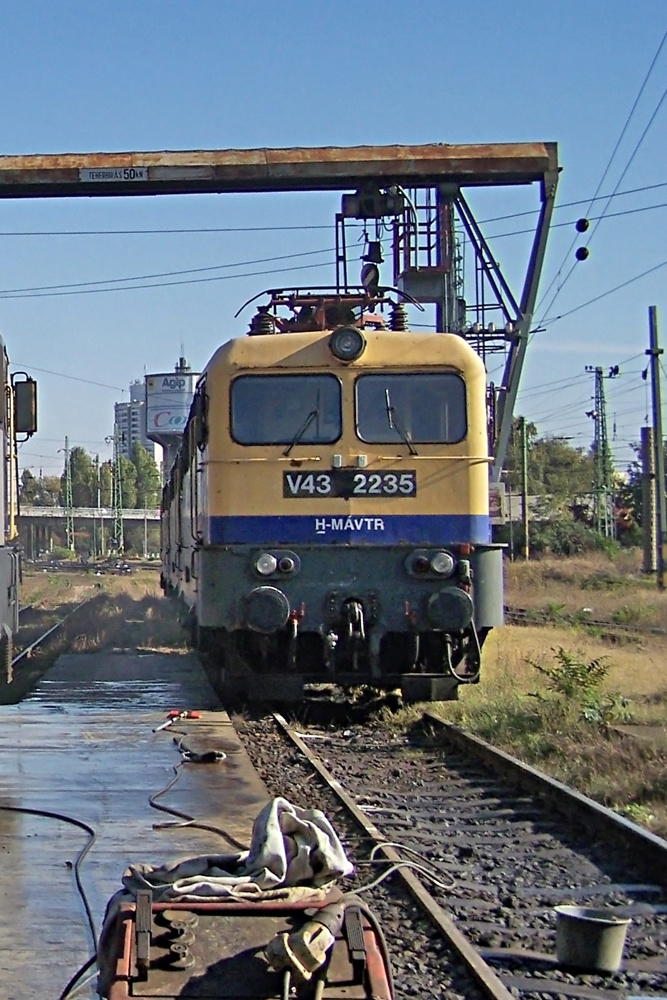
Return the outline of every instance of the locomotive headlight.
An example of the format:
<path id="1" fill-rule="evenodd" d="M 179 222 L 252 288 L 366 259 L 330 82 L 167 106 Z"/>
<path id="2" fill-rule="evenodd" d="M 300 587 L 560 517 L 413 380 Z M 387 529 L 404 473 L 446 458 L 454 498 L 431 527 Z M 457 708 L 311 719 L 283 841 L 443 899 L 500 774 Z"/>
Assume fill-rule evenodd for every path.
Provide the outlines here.
<path id="1" fill-rule="evenodd" d="M 366 343 L 365 339 L 360 331 L 354 327 L 340 327 L 333 332 L 329 342 L 329 347 L 334 357 L 344 362 L 351 362 L 359 358 L 365 349 Z"/>
<path id="2" fill-rule="evenodd" d="M 416 573 L 428 573 L 431 567 L 428 558 L 422 554 L 415 556 L 412 562 L 412 570 Z"/>
<path id="3" fill-rule="evenodd" d="M 296 565 L 295 559 L 290 556 L 282 556 L 277 564 L 280 572 L 286 574 L 294 572 Z"/>
<path id="4" fill-rule="evenodd" d="M 430 561 L 430 565 L 433 571 L 439 575 L 445 577 L 451 576 L 455 567 L 455 561 L 452 555 L 446 551 L 441 551 L 434 554 Z"/>
<path id="5" fill-rule="evenodd" d="M 276 559 L 271 553 L 262 553 L 256 558 L 254 566 L 256 571 L 263 576 L 268 576 L 275 572 L 278 564 Z"/>

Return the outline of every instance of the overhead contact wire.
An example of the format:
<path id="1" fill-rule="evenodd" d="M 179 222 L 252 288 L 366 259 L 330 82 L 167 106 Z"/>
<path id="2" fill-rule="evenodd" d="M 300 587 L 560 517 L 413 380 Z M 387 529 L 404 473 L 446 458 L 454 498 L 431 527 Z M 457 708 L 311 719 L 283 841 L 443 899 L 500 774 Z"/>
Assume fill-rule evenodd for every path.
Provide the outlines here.
<path id="1" fill-rule="evenodd" d="M 665 31 L 630 111 L 627 116 L 624 124 L 595 192 L 594 199 L 597 197 L 630 123 L 667 38 L 667 31 Z M 636 146 L 610 197 L 614 196 L 634 157 L 667 94 L 667 89 L 663 94 L 648 124 Z M 575 235 L 554 277 L 541 298 L 539 308 L 556 281 L 563 265 L 568 258 L 577 240 Z M 550 310 L 572 273 L 576 264 L 573 264 L 555 293 L 548 306 L 544 311 L 546 314 Z M 593 233 L 591 233 L 586 246 L 590 243 Z M 593 203 L 591 199 L 589 210 Z M 540 319 L 539 323 L 546 322 Z M 598 222 L 593 232 L 597 229 Z M 609 199 L 607 206 L 611 203 Z"/>

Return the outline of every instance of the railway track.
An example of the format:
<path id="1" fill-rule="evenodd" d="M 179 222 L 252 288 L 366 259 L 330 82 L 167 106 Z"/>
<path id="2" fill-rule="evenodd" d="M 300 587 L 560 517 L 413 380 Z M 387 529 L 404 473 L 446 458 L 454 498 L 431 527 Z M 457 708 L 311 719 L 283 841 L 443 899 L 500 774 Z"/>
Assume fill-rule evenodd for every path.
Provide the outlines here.
<path id="1" fill-rule="evenodd" d="M 299 730 L 272 716 L 234 720 L 257 771 L 271 795 L 282 795 L 299 806 L 320 808 L 331 818 L 357 868 L 353 885 L 378 915 L 391 947 L 398 998 L 439 996 L 451 1000 L 569 997 L 593 1000 L 664 994 L 667 987 L 667 843 L 488 746 L 429 716 L 410 739 L 373 725 L 342 729 L 305 727 Z M 75 657 L 56 684 L 50 674 L 26 707 L 28 717 L 43 704 L 49 733 L 63 709 L 62 747 L 54 744 L 49 758 L 92 768 L 93 789 L 77 778 L 71 788 L 85 788 L 90 799 L 84 810 L 75 798 L 73 814 L 96 818 L 100 801 L 125 802 L 128 774 L 139 774 L 133 733 L 143 754 L 153 717 L 145 711 L 155 692 L 142 676 L 146 660 L 136 656 L 127 668 L 116 653 L 118 681 L 90 686 L 94 657 L 68 681 Z M 564 968 L 555 959 L 555 906 L 563 903 L 612 908 L 631 921 L 622 969 L 614 975 Z M 98 756 L 117 726 L 123 727 L 122 751 L 132 763 L 126 771 L 121 759 L 110 767 L 116 786 L 100 785 L 99 766 L 88 754 L 90 745 Z M 178 656 L 173 658 L 173 674 L 159 699 L 194 705 L 191 696 L 169 694 L 181 668 Z M 85 744 L 72 740 L 73 711 L 80 703 Z M 424 871 L 402 870 L 380 882 L 390 865 L 419 860 Z M 100 861 L 96 847 L 81 876 L 96 882 Z M 126 847 L 120 847 L 118 859 L 101 854 L 107 869 L 122 871 Z M 64 796 L 53 787 L 59 807 L 69 808 L 67 784 Z M 109 736 L 94 736 L 93 713 Z M 109 816 L 109 831 L 118 828 L 117 815 Z M 35 746 L 36 761 L 45 761 L 41 746 Z M 47 845 L 43 864 L 54 866 Z M 168 758 L 171 739 L 162 740 Z"/>
<path id="2" fill-rule="evenodd" d="M 419 855 L 429 875 L 404 874 L 392 897 L 372 895 L 369 901 L 385 921 L 396 964 L 397 996 L 481 995 L 497 999 L 562 996 L 600 1000 L 627 995 L 663 994 L 667 986 L 667 843 L 591 801 L 471 737 L 431 719 L 442 746 L 415 745 L 377 729 L 331 732 L 310 730 L 300 734 L 278 718 L 280 732 L 266 743 L 258 738 L 257 724 L 266 736 L 268 723 L 247 723 L 247 745 L 261 774 L 277 773 L 281 741 L 292 773 L 301 768 L 301 777 L 292 780 L 309 802 L 332 814 L 358 864 L 379 841 L 394 845 L 375 853 L 386 858 L 384 866 Z M 621 919 L 630 918 L 624 964 L 616 975 L 561 966 L 555 957 L 555 906 L 563 904 L 611 909 Z M 362 864 L 365 882 L 372 877 Z"/>
<path id="3" fill-rule="evenodd" d="M 55 620 L 53 611 L 46 611 L 33 605 L 27 606 L 19 611 L 20 628 L 18 636 L 5 648 L 4 676 L 0 685 L 0 703 L 4 703 L 8 700 L 17 702 L 32 687 L 48 667 L 49 663 L 39 664 L 32 660 L 34 654 L 45 649 L 63 631 L 79 612 L 94 600 L 94 595 L 79 603 Z"/>
<path id="4" fill-rule="evenodd" d="M 623 633 L 631 635 L 665 635 L 665 629 L 661 627 L 594 619 L 586 615 L 554 614 L 542 609 L 534 609 L 505 606 L 505 618 L 506 624 L 522 626 L 533 626 L 546 624 L 553 625 L 574 625 L 598 630 L 608 633 Z"/>

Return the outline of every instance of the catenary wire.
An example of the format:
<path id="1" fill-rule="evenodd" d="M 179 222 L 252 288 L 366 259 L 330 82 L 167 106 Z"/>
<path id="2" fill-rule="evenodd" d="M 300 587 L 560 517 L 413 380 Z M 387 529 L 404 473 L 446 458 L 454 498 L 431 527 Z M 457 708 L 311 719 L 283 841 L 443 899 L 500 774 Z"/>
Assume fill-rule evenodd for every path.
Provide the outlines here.
<path id="1" fill-rule="evenodd" d="M 598 216 L 588 216 L 588 221 L 602 221 L 603 218 L 608 219 L 612 219 L 654 210 L 667 207 L 667 201 L 653 205 L 636 207 L 634 208 Z M 494 234 L 488 238 L 496 240 L 519 235 L 531 234 L 534 232 L 534 228 L 525 228 L 527 229 L 516 230 Z M 569 221 L 550 224 L 550 229 L 565 228 L 575 225 L 570 219 Z"/>
<path id="2" fill-rule="evenodd" d="M 282 232 L 299 231 L 331 231 L 331 225 L 281 225 L 277 226 L 200 227 L 182 227 L 127 229 L 55 230 L 0 230 L 0 237 L 99 236 L 134 235 L 206 234 Z M 596 201 L 642 193 L 667 186 L 667 182 L 661 182 L 607 194 L 560 203 L 554 206 L 554 211 L 584 204 L 591 205 Z M 520 218 L 537 214 L 536 210 L 531 209 L 480 220 L 480 225 Z M 353 228 L 364 229 L 363 222 Z"/>
<path id="3" fill-rule="evenodd" d="M 667 260 L 660 263 L 621 283 L 565 312 L 556 316 L 546 318 L 540 322 L 546 324 L 552 324 L 575 313 L 588 306 L 618 291 L 666 266 Z"/>
<path id="4" fill-rule="evenodd" d="M 81 289 L 9 295 L 0 293 L 0 299 L 10 300 L 19 299 L 33 299 L 43 297 L 55 297 L 109 293 L 163 287 L 168 287 L 231 280 L 262 275 L 268 275 L 326 267 L 326 263 L 322 262 L 314 264 L 296 265 L 292 267 L 271 269 L 227 275 L 219 275 L 200 278 L 185 279 L 171 282 L 152 282 L 140 285 L 117 286 L 110 288 L 87 288 Z"/>
<path id="5" fill-rule="evenodd" d="M 152 278 L 167 277 L 189 274 L 194 274 L 249 265 L 328 253 L 332 253 L 335 248 L 325 248 L 318 250 L 308 251 L 253 260 L 142 275 L 126 276 L 121 278 L 101 279 L 85 282 L 77 282 L 40 286 L 30 286 L 6 289 L 0 289 L 0 297 L 9 298 L 48 297 L 46 293 L 54 294 L 63 290 L 74 289 L 70 294 L 78 294 L 93 286 L 119 284 L 132 281 L 147 281 Z M 606 215 L 609 219 L 667 207 L 667 202 L 649 206 L 644 206 Z M 103 288 L 98 291 L 135 290 L 142 288 L 167 287 L 172 284 L 197 283 L 193 282 L 167 282 L 159 284 L 155 283 L 119 288 Z M 496 234 L 491 238 L 496 239 L 531 233 L 533 229 L 526 229 Z M 78 232 L 73 231 L 70 235 L 87 235 L 102 234 L 102 231 Z M 561 223 L 552 223 L 551 229 L 573 225 L 572 221 Z M 516 217 L 533 213 L 522 212 L 512 216 L 497 217 L 500 219 Z M 148 230 L 144 232 L 171 232 L 172 230 Z M 429 329 L 432 324 L 412 324 Z M 54 231 L 51 235 L 66 235 L 68 234 Z M 227 277 L 237 277 L 237 275 L 220 276 L 220 280 Z M 22 234 L 0 233 L 0 235 L 27 235 Z M 49 233 L 35 233 L 30 235 L 50 235 Z M 304 267 L 325 266 L 326 265 L 304 265 Z M 327 227 L 302 227 L 306 228 L 329 228 Z M 254 272 L 258 274 L 274 272 Z M 245 277 L 250 275 L 238 275 L 238 277 Z M 612 198 L 613 194 L 603 197 Z M 125 231 L 107 231 L 112 233 Z M 286 269 L 277 269 L 277 273 Z M 145 231 L 128 231 L 128 233 Z M 539 322 L 550 322 L 546 319 Z M 599 215 L 598 221 L 604 217 Z M 191 230 L 181 230 L 186 233 Z"/>
<path id="6" fill-rule="evenodd" d="M 601 186 L 605 179 L 628 127 L 651 74 L 664 45 L 667 35 L 667 30 L 663 36 L 647 71 L 636 98 L 622 128 L 621 132 L 608 161 L 600 181 L 596 189 L 594 197 L 598 195 Z M 556 281 L 578 238 L 576 234 L 567 250 L 565 255 L 552 280 L 540 299 L 537 309 L 539 309 Z M 552 307 L 554 302 L 572 273 L 574 267 L 571 267 L 565 278 L 558 287 L 545 312 L 546 314 Z M 613 193 L 618 189 L 619 180 Z M 621 177 L 622 178 L 627 170 L 627 166 Z"/>
<path id="7" fill-rule="evenodd" d="M 38 367 L 31 363 L 28 367 L 32 370 L 68 379 L 110 389 L 125 393 L 129 390 L 120 387 L 99 382 L 75 376 L 60 372 L 45 369 Z M 23 370 L 23 366 L 18 363 L 14 363 L 12 367 Z"/>
<path id="8" fill-rule="evenodd" d="M 576 384 L 578 382 L 587 377 L 587 373 L 581 373 L 581 374 L 531 386 L 519 390 L 519 394 L 523 400 L 534 394 L 541 395 L 541 390 L 545 388 L 558 387 L 565 389 Z"/>
<path id="9" fill-rule="evenodd" d="M 134 281 L 143 281 L 158 278 L 179 276 L 252 265 L 334 252 L 335 248 L 330 247 L 322 249 L 232 263 L 221 264 L 203 267 L 107 279 L 102 279 L 91 281 L 5 289 L 0 289 L 0 295 L 9 296 L 15 293 L 50 291 L 74 288 L 84 288 L 92 286 L 112 284 Z"/>
<path id="10" fill-rule="evenodd" d="M 661 182 L 656 184 L 646 185 L 640 187 L 603 195 L 597 195 L 587 199 L 581 199 L 568 202 L 564 202 L 554 205 L 554 211 L 566 208 L 575 207 L 584 204 L 591 206 L 595 201 L 604 200 L 636 194 L 644 193 L 648 191 L 662 188 L 667 186 L 667 182 Z M 495 222 L 504 221 L 529 216 L 536 216 L 539 210 L 531 209 L 499 216 L 489 218 L 484 220 L 480 220 L 479 225 L 486 225 Z M 0 231 L 0 236 L 5 235 Z"/>

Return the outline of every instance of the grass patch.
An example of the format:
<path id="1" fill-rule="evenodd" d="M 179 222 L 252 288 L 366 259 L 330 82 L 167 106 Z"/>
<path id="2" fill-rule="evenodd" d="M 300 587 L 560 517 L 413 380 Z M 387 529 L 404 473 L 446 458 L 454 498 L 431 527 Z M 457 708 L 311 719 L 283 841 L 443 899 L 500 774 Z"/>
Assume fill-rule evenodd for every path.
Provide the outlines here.
<path id="1" fill-rule="evenodd" d="M 611 616 L 611 620 L 620 625 L 630 625 L 639 626 L 653 624 L 656 619 L 656 610 L 655 606 L 642 603 L 636 603 L 634 604 L 624 604 L 614 610 Z"/>
<path id="2" fill-rule="evenodd" d="M 624 735 L 623 726 L 648 719 L 665 722 L 667 688 L 656 689 L 656 664 L 649 674 L 645 651 L 630 648 L 608 651 L 598 639 L 578 635 L 576 649 L 568 648 L 573 635 L 565 627 L 499 629 L 488 641 L 480 685 L 460 688 L 460 701 L 433 706 L 438 715 L 458 725 L 663 836 L 667 835 L 667 737 L 663 746 Z M 552 648 L 555 635 L 563 644 Z M 638 666 L 635 675 L 628 659 Z M 662 664 L 661 650 L 655 658 Z"/>
<path id="3" fill-rule="evenodd" d="M 585 622 L 586 618 L 630 625 L 646 625 L 667 628 L 667 592 L 657 592 L 654 578 L 641 573 L 641 554 L 635 550 L 623 550 L 612 560 L 600 554 L 568 558 L 546 558 L 529 562 L 507 563 L 505 567 L 506 602 L 509 606 L 523 608 L 529 613 L 534 610 L 551 622 L 563 620 Z"/>
<path id="4" fill-rule="evenodd" d="M 627 589 L 629 582 L 626 578 L 611 573 L 606 571 L 595 573 L 589 576 L 585 576 L 580 579 L 579 585 L 582 590 L 601 591 L 614 591 Z"/>

